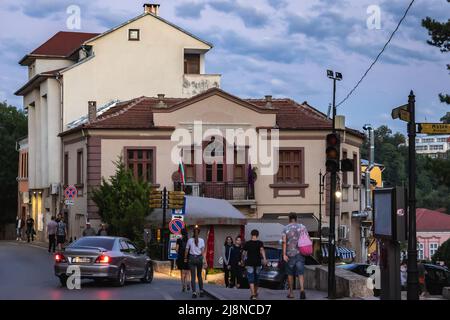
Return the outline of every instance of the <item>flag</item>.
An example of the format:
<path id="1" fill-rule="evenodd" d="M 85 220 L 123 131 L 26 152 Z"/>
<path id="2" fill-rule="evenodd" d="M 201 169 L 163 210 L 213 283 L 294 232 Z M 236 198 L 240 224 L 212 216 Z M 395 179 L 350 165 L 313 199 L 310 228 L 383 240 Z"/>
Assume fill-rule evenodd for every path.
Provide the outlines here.
<path id="1" fill-rule="evenodd" d="M 180 181 L 183 186 L 185 183 L 185 176 L 184 167 L 182 162 L 180 159 L 178 170 L 180 177 Z"/>

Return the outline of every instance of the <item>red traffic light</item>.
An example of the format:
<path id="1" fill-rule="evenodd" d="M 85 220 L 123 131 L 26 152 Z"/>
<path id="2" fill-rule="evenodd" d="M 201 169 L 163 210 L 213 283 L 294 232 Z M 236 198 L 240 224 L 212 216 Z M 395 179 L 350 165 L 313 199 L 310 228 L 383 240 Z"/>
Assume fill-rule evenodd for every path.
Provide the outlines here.
<path id="1" fill-rule="evenodd" d="M 336 146 L 340 143 L 338 135 L 335 133 L 331 133 L 333 134 L 328 134 L 326 138 L 327 146 Z"/>

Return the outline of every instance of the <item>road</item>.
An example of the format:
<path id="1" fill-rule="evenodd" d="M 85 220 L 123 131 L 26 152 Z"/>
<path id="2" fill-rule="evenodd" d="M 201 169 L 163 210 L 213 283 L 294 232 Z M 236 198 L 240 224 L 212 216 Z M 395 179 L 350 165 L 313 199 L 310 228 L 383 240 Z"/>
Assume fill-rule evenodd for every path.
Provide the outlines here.
<path id="1" fill-rule="evenodd" d="M 0 241 L 0 300 L 8 299 L 61 300 L 77 300 L 81 299 L 94 300 L 182 300 L 186 299 L 191 300 L 191 294 L 182 292 L 179 280 L 156 272 L 152 284 L 143 284 L 138 281 L 129 282 L 123 287 L 118 288 L 107 283 L 97 284 L 89 280 L 82 281 L 80 290 L 71 290 L 61 287 L 58 279 L 53 275 L 53 256 L 43 247 L 10 241 Z M 204 300 L 210 299 L 205 296 Z"/>

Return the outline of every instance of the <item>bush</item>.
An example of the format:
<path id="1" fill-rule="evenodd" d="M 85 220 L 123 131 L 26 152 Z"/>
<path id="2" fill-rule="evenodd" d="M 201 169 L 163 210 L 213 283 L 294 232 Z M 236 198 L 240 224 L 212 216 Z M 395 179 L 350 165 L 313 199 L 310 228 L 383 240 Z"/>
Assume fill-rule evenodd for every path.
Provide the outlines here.
<path id="1" fill-rule="evenodd" d="M 449 239 L 443 243 L 442 244 L 435 253 L 432 258 L 432 262 L 435 263 L 438 261 L 443 261 L 447 267 L 450 267 L 450 239 Z"/>

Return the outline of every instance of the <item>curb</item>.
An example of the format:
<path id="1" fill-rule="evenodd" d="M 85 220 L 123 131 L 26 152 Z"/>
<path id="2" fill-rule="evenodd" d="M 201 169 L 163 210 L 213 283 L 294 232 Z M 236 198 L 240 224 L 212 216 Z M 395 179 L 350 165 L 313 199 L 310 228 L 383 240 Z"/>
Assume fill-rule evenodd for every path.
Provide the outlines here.
<path id="1" fill-rule="evenodd" d="M 227 300 L 224 297 L 216 293 L 211 292 L 210 290 L 204 287 L 203 291 L 204 291 L 206 295 L 215 300 Z"/>

